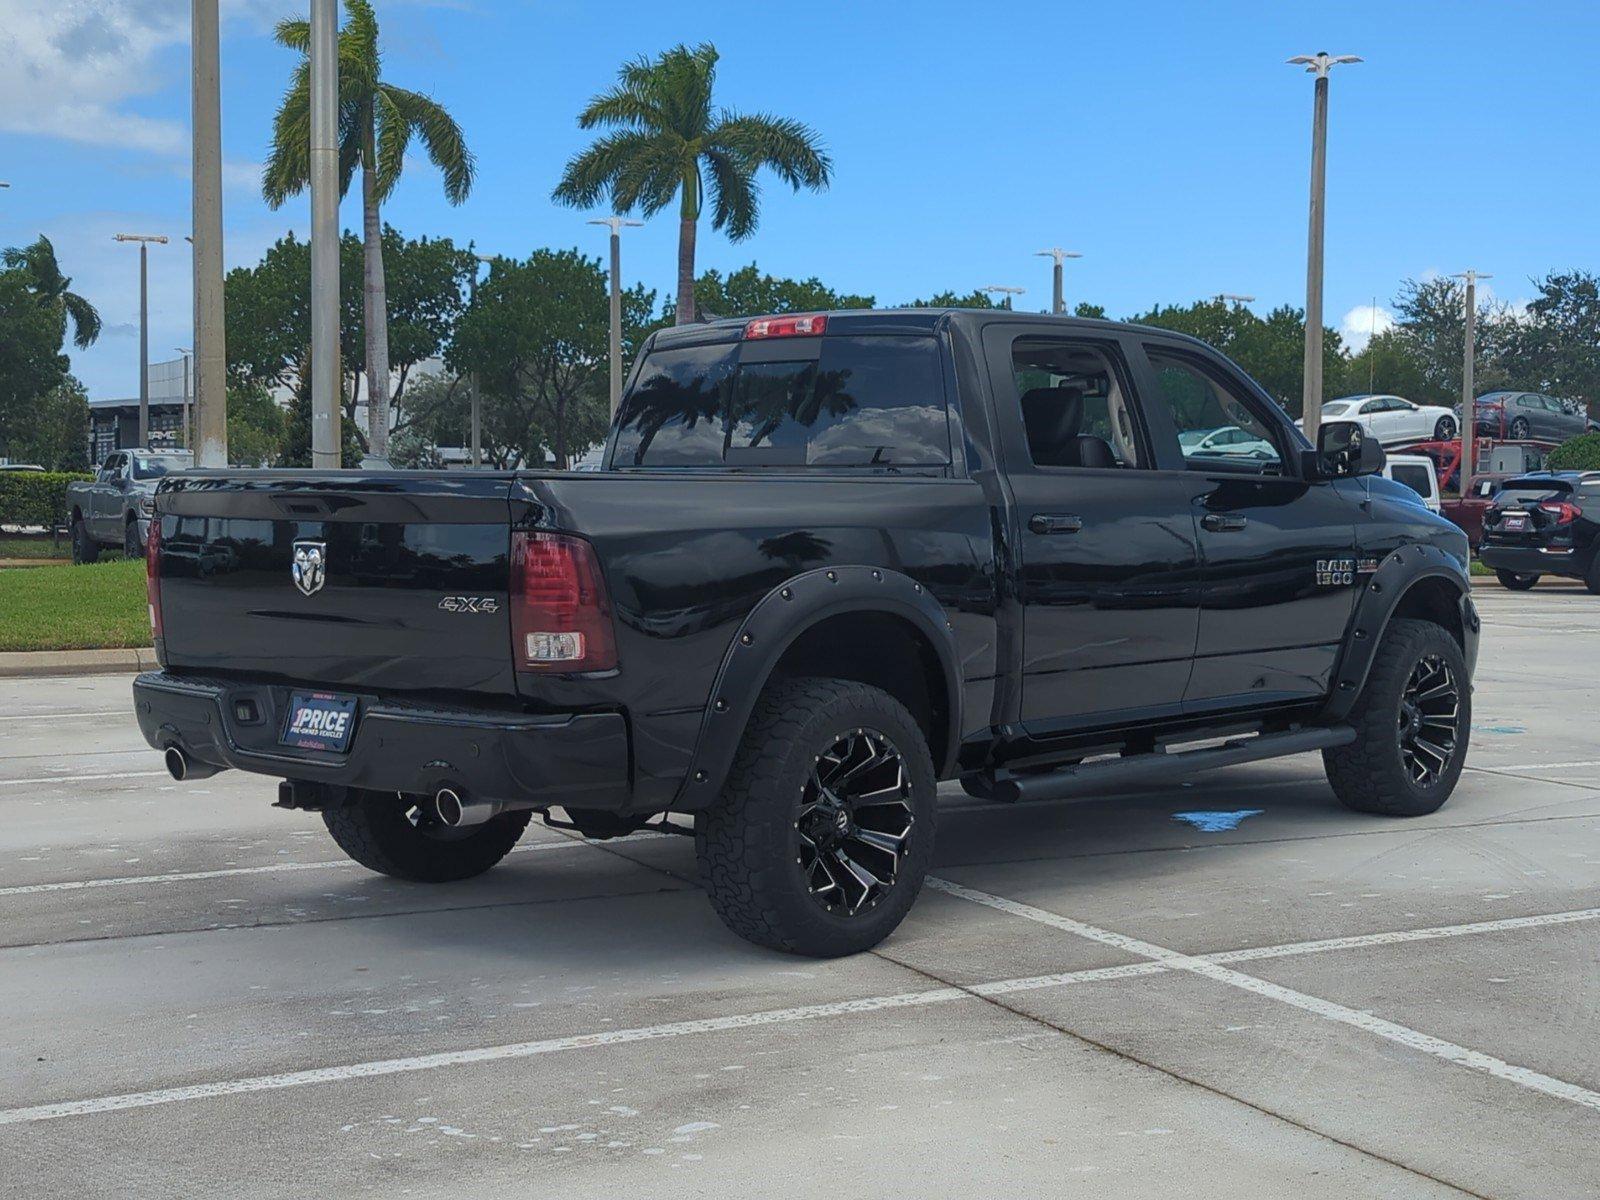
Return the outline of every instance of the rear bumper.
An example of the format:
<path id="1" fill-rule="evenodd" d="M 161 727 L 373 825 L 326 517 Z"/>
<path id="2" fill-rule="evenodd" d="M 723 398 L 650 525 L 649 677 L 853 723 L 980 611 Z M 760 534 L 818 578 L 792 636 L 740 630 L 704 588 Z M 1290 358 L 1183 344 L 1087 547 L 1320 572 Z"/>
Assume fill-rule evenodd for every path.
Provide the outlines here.
<path id="1" fill-rule="evenodd" d="M 298 781 L 395 792 L 429 793 L 448 783 L 477 798 L 626 811 L 630 801 L 628 728 L 622 714 L 531 714 L 482 710 L 441 710 L 358 694 L 357 724 L 349 753 L 340 755 L 291 749 L 278 744 L 291 688 L 150 671 L 137 677 L 133 685 L 136 715 L 146 742 L 160 751 L 175 745 L 199 762 Z"/>
<path id="2" fill-rule="evenodd" d="M 1479 560 L 1492 569 L 1509 571 L 1521 574 L 1551 574 L 1564 575 L 1581 573 L 1575 551 L 1569 547 L 1550 549 L 1504 546 L 1485 542 L 1479 545 Z"/>

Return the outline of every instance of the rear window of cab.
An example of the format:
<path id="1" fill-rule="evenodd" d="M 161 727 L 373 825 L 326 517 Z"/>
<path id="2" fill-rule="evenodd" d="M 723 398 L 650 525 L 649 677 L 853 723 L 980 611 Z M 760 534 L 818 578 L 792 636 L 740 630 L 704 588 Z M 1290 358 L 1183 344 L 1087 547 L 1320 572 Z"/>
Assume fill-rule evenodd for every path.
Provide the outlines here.
<path id="1" fill-rule="evenodd" d="M 675 347 L 653 351 L 645 358 L 620 410 L 611 467 L 874 467 L 941 468 L 952 460 L 940 343 L 933 336 L 832 334 L 822 337 Z"/>

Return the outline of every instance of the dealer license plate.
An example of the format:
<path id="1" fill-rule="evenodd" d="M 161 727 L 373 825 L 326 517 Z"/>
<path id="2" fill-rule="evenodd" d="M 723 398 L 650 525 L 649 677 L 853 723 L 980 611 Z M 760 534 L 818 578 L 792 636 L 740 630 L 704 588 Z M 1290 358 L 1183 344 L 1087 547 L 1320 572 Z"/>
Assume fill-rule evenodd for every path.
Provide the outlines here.
<path id="1" fill-rule="evenodd" d="M 348 752 L 356 722 L 357 699 L 329 693 L 292 693 L 286 724 L 280 738 L 281 744 L 301 749 L 326 752 L 343 753 Z"/>

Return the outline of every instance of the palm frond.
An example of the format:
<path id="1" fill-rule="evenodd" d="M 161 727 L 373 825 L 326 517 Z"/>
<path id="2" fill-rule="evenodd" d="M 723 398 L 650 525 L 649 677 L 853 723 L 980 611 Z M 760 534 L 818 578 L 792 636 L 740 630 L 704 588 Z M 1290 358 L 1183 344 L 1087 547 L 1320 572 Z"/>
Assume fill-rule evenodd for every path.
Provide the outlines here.
<path id="1" fill-rule="evenodd" d="M 429 160 L 442 172 L 446 197 L 453 204 L 460 204 L 468 197 L 475 177 L 475 158 L 466 145 L 460 127 L 446 109 L 431 97 L 405 89 L 383 86 L 378 91 L 394 115 L 405 121 L 409 129 L 406 140 L 413 131 L 425 147 Z M 394 174 L 387 176 L 380 170 L 380 193 L 385 196 L 398 179 L 401 163 L 398 157 L 392 164 Z M 403 156 L 404 144 L 400 148 Z"/>
<path id="2" fill-rule="evenodd" d="M 634 203 L 650 204 L 649 212 L 657 211 L 670 201 L 677 181 L 675 176 L 662 196 L 659 180 L 651 173 L 645 172 L 655 182 L 647 194 L 645 180 L 632 164 L 636 161 L 659 162 L 662 154 L 657 142 L 673 143 L 669 135 L 632 131 L 623 131 L 602 137 L 567 163 L 561 181 L 552 194 L 555 201 L 575 207 L 592 207 L 605 195 L 613 193 L 615 212 L 628 212 L 632 208 L 621 204 L 621 197 L 614 195 L 618 181 L 627 175 L 628 189 L 634 193 Z"/>
<path id="3" fill-rule="evenodd" d="M 310 135 L 310 106 L 309 63 L 303 60 L 296 68 L 288 88 L 274 118 L 272 139 L 262 176 L 262 195 L 269 207 L 276 209 L 306 188 L 309 179 Z"/>
<path id="4" fill-rule="evenodd" d="M 310 24 L 308 20 L 297 18 L 286 18 L 279 21 L 275 30 L 275 40 L 284 47 L 304 53 L 309 53 L 310 35 Z"/>
<path id="5" fill-rule="evenodd" d="M 625 82 L 594 97 L 579 114 L 578 121 L 581 128 L 625 126 L 649 129 L 660 127 L 662 123 L 660 111 L 646 88 Z"/>
<path id="6" fill-rule="evenodd" d="M 83 296 L 67 291 L 62 294 L 61 302 L 74 328 L 74 344 L 80 349 L 87 349 L 97 340 L 102 328 L 101 318 L 94 306 Z"/>
<path id="7" fill-rule="evenodd" d="M 648 219 L 667 206 L 678 193 L 686 172 L 695 168 L 687 145 L 670 136 L 658 136 L 649 139 L 630 155 L 611 181 L 613 212 L 624 213 L 636 210 Z"/>
<path id="8" fill-rule="evenodd" d="M 812 190 L 824 190 L 830 182 L 832 163 L 813 130 L 799 121 L 762 114 L 742 115 L 725 112 L 707 140 L 710 147 L 722 150 L 747 163 L 751 171 L 763 166 L 771 169 L 795 190 L 805 187 Z"/>
<path id="9" fill-rule="evenodd" d="M 759 201 L 759 187 L 752 172 L 742 161 L 722 150 L 712 150 L 705 153 L 709 174 L 709 196 L 711 201 L 713 229 L 724 230 L 731 241 L 741 241 L 753 234 L 758 221 Z"/>

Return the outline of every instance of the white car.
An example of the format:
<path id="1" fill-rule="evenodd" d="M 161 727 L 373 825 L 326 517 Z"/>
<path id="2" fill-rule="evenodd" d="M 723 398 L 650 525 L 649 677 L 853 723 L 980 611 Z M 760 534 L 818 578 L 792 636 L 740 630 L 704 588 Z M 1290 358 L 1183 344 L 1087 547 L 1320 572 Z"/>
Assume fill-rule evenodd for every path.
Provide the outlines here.
<path id="1" fill-rule="evenodd" d="M 1324 402 L 1321 411 L 1322 421 L 1353 421 L 1385 445 L 1426 440 L 1450 440 L 1457 435 L 1459 424 L 1457 414 L 1449 407 L 1416 405 L 1400 396 L 1369 394 L 1341 398 Z M 1303 422 L 1297 420 L 1296 425 L 1303 428 Z"/>
<path id="2" fill-rule="evenodd" d="M 1229 425 L 1214 429 L 1186 431 L 1179 435 L 1180 445 L 1185 456 L 1200 454 L 1261 459 L 1275 459 L 1279 456 L 1273 445 L 1255 434 L 1236 426 Z"/>
<path id="3" fill-rule="evenodd" d="M 1436 469 L 1433 460 L 1423 455 L 1397 455 L 1388 456 L 1382 473 L 1385 477 L 1410 487 L 1418 493 L 1426 507 L 1435 514 L 1441 513 L 1441 501 Z"/>

